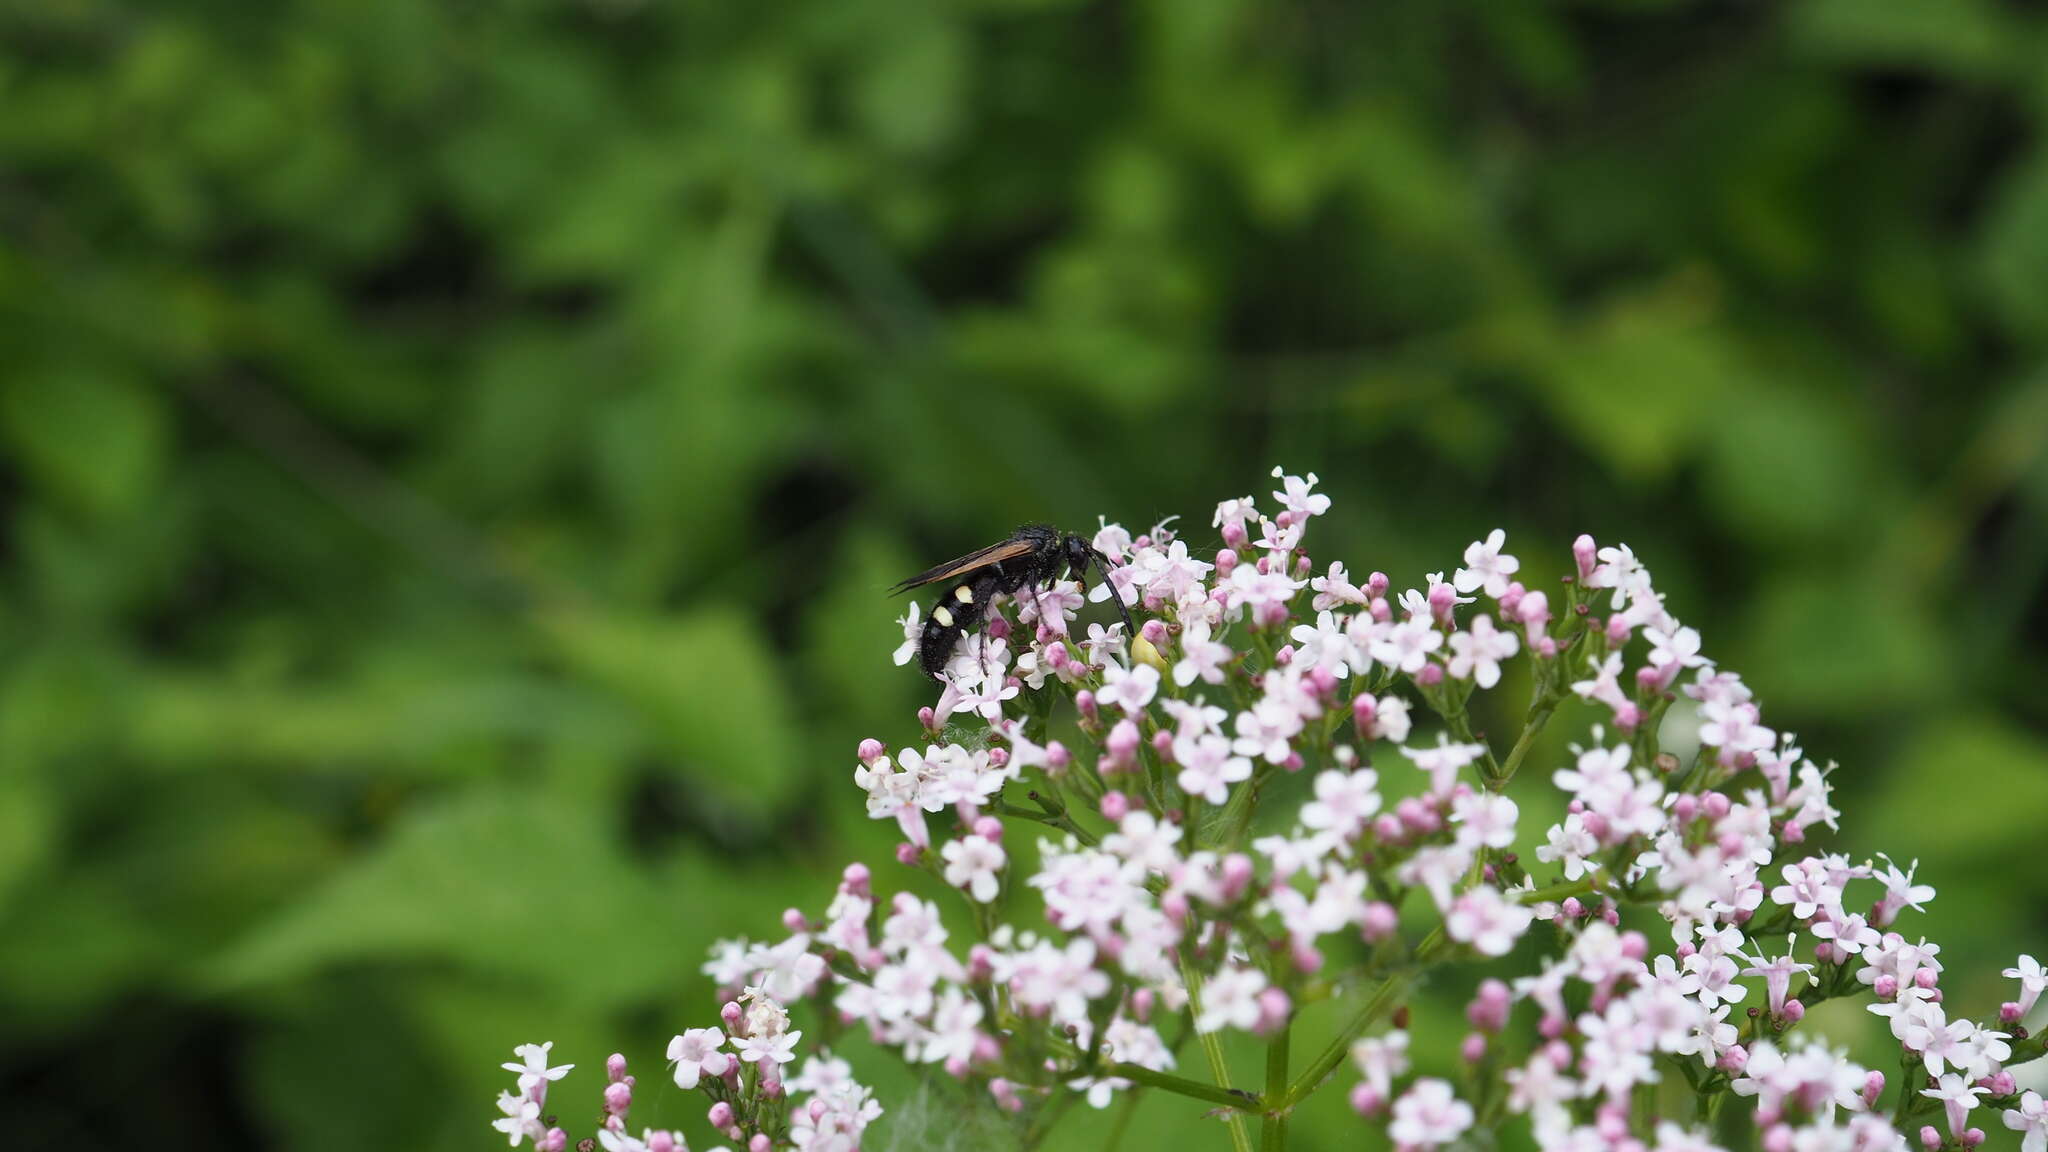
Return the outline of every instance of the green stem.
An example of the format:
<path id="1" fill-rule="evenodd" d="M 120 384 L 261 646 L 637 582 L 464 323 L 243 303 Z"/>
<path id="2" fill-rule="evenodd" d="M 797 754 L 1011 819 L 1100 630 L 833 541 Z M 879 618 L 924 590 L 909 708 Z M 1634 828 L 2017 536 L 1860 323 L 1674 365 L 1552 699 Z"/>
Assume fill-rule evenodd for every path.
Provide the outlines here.
<path id="1" fill-rule="evenodd" d="M 1526 904 L 1562 900 L 1568 897 L 1588 894 L 1596 889 L 1599 877 L 1596 873 L 1590 873 L 1577 880 L 1561 882 L 1541 888 L 1510 893 L 1519 903 Z"/>
<path id="2" fill-rule="evenodd" d="M 1391 974 L 1289 1088 L 1280 1106 L 1292 1108 L 1314 1091 L 1345 1057 L 1352 1042 L 1383 1015 L 1390 1011 L 1412 986 L 1418 973 L 1443 945 L 1443 933 L 1440 925 L 1427 936 L 1414 954 L 1417 964 L 1409 969 Z"/>
<path id="3" fill-rule="evenodd" d="M 1200 1034 L 1200 1040 L 1219 1094 L 1230 1094 L 1228 1070 L 1221 1047 L 1220 1037 L 1214 1032 Z M 1188 991 L 1191 1018 L 1199 1020 L 1201 1013 L 1201 978 L 1190 960 L 1184 957 L 1181 964 L 1183 979 Z M 1251 1152 L 1251 1146 L 1241 1114 L 1234 1107 L 1225 1117 L 1231 1137 L 1234 1152 Z"/>
<path id="4" fill-rule="evenodd" d="M 1267 1050 L 1265 1087 L 1261 1102 L 1265 1110 L 1262 1123 L 1261 1152 L 1285 1152 L 1288 1110 L 1284 1103 L 1288 1086 L 1291 1028 L 1291 1022 L 1283 1027 L 1268 1041 Z"/>
<path id="5" fill-rule="evenodd" d="M 1239 1112 L 1252 1110 L 1258 1107 L 1258 1099 L 1247 1092 L 1229 1089 L 1127 1063 L 1113 1063 L 1104 1068 L 1105 1075 L 1127 1079 L 1136 1083 L 1226 1107 Z"/>
<path id="6" fill-rule="evenodd" d="M 1556 707 L 1556 699 L 1540 698 L 1533 702 L 1521 733 L 1506 759 L 1500 766 L 1498 773 L 1489 780 L 1489 787 L 1496 791 L 1505 787 L 1515 774 Z"/>

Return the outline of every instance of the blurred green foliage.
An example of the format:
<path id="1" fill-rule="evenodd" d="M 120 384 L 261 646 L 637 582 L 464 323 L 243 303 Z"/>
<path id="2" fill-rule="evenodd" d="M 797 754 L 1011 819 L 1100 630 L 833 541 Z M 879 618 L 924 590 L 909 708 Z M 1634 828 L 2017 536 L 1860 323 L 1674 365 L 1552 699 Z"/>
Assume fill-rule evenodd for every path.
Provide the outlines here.
<path id="1" fill-rule="evenodd" d="M 821 905 L 843 860 L 887 858 L 847 779 L 857 738 L 907 739 L 924 684 L 890 663 L 893 578 L 1031 519 L 1140 525 L 1266 487 L 1272 463 L 1319 471 L 1338 505 L 1315 550 L 1411 583 L 1498 523 L 1534 570 L 1556 576 L 1575 532 L 1630 540 L 1719 659 L 1746 672 L 1776 722 L 1843 763 L 1844 850 L 1916 857 L 1942 895 L 1925 921 L 1973 1004 L 2000 998 L 1996 968 L 2048 937 L 2048 872 L 2037 866 L 2048 795 L 2048 170 L 2048 13 L 1996 0 L 1549 3 L 967 0 L 171 3 L 7 2 L 0 11 L 0 1078 L 19 1147 L 480 1148 L 511 1045 L 548 1037 L 583 1067 L 557 1105 L 581 1118 L 605 1052 L 623 1046 L 652 1087 L 664 1038 L 713 1010 L 696 964 L 715 935 L 771 932 L 785 904 Z M 938 1147 L 969 1132 L 956 1098 L 887 1074 L 885 1147 Z M 1301 1147 L 1353 1147 L 1336 1092 L 1303 1109 Z M 1172 1101 L 1150 1100 L 1139 1122 L 1208 1147 L 1221 1131 Z M 643 1090 L 640 1122 L 697 1125 L 681 1093 Z M 1100 1127 L 1070 1124 L 1067 1147 L 1098 1147 Z"/>

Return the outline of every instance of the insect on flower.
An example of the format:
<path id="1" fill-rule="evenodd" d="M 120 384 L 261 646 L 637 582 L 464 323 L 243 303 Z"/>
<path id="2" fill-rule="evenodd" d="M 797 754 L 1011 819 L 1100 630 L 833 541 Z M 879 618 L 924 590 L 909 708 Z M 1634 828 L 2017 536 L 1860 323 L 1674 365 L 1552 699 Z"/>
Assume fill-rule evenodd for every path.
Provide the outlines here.
<path id="1" fill-rule="evenodd" d="M 1093 565 L 1109 580 L 1110 561 L 1084 537 L 1037 524 L 1022 526 L 1004 540 L 929 569 L 900 582 L 891 592 L 901 592 L 950 580 L 954 586 L 931 608 L 919 640 L 919 664 L 929 677 L 937 681 L 959 637 L 979 625 L 994 595 L 1051 586 L 1063 571 L 1085 585 L 1088 566 Z M 1128 636 L 1133 632 L 1130 615 L 1120 596 L 1114 596 Z"/>

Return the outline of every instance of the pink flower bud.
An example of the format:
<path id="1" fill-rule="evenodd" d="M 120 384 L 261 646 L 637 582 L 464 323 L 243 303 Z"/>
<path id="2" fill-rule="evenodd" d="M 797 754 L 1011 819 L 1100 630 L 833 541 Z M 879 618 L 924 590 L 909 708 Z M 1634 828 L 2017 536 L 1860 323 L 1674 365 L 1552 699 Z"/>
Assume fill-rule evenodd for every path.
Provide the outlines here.
<path id="1" fill-rule="evenodd" d="M 1928 1125 L 1922 1127 L 1919 1133 L 1920 1141 L 1925 1148 L 1931 1150 L 1938 1149 L 1942 1143 L 1941 1135 L 1934 1127 Z"/>
<path id="2" fill-rule="evenodd" d="M 858 894 L 865 894 L 869 889 L 871 874 L 866 865 L 856 862 L 846 866 L 842 873 L 842 884 L 848 891 Z"/>
<path id="3" fill-rule="evenodd" d="M 1148 1021 L 1156 1002 L 1156 995 L 1152 989 L 1146 988 L 1140 988 L 1131 994 L 1131 1005 L 1133 1014 L 1138 1021 L 1142 1023 Z"/>
<path id="4" fill-rule="evenodd" d="M 1689 793 L 1681 793 L 1674 800 L 1672 810 L 1675 818 L 1680 825 L 1690 824 L 1695 818 L 1699 810 L 1698 802 L 1695 796 Z"/>
<path id="5" fill-rule="evenodd" d="M 1635 931 L 1622 933 L 1619 938 L 1620 950 L 1624 956 L 1636 961 L 1643 961 L 1648 954 L 1648 944 L 1642 933 Z"/>
<path id="6" fill-rule="evenodd" d="M 564 1152 L 568 1146 L 568 1137 L 566 1131 L 558 1127 L 549 1129 L 535 1144 L 536 1152 Z"/>
<path id="7" fill-rule="evenodd" d="M 782 922 L 785 929 L 792 933 L 798 933 L 805 930 L 805 919 L 803 913 L 798 908 L 791 907 L 785 909 L 782 914 Z"/>
<path id="8" fill-rule="evenodd" d="M 1773 1125 L 1765 1132 L 1760 1145 L 1762 1152 L 1791 1152 L 1794 1147 L 1794 1133 L 1790 1126 L 1781 1122 Z"/>
<path id="9" fill-rule="evenodd" d="M 1105 757 L 1108 762 L 1120 766 L 1132 765 L 1137 751 L 1143 739 L 1138 727 L 1128 716 L 1118 722 L 1111 730 L 1105 742 Z"/>
<path id="10" fill-rule="evenodd" d="M 984 628 L 985 633 L 992 639 L 1006 639 L 1011 633 L 1011 625 L 1007 618 L 998 614 L 989 619 Z"/>
<path id="11" fill-rule="evenodd" d="M 608 1082 L 617 1083 L 625 1080 L 627 1072 L 627 1061 L 622 1053 L 613 1053 L 607 1058 L 606 1069 Z"/>
<path id="12" fill-rule="evenodd" d="M 1605 631 L 1606 637 L 1611 646 L 1618 648 L 1624 646 L 1630 638 L 1632 631 L 1629 623 L 1621 613 L 1615 613 L 1608 618 Z"/>
<path id="13" fill-rule="evenodd" d="M 985 944 L 978 943 L 969 948 L 968 978 L 971 983 L 984 983 L 992 978 L 994 965 L 995 954 L 992 948 Z"/>
<path id="14" fill-rule="evenodd" d="M 1882 1001 L 1890 1001 L 1896 998 L 1899 990 L 1897 978 L 1890 974 L 1882 974 L 1875 978 L 1873 989 L 1876 996 Z"/>
<path id="15" fill-rule="evenodd" d="M 2008 1070 L 2002 1069 L 1981 1081 L 1993 1096 L 2009 1096 L 2017 1094 L 2018 1090 L 2015 1078 Z"/>
<path id="16" fill-rule="evenodd" d="M 1374 819 L 1372 826 L 1375 837 L 1382 842 L 1395 843 L 1404 839 L 1404 833 L 1400 820 L 1390 813 L 1383 813 Z"/>
<path id="17" fill-rule="evenodd" d="M 2001 1004 L 1999 1014 L 2000 1023 L 2010 1026 L 2020 1024 L 2024 1015 L 2020 1003 L 2009 1001 Z"/>
<path id="18" fill-rule="evenodd" d="M 1583 904 L 1575 897 L 1568 897 L 1560 904 L 1560 910 L 1567 918 L 1575 920 L 1584 916 L 1585 912 Z"/>
<path id="19" fill-rule="evenodd" d="M 748 1140 L 748 1152 L 772 1152 L 773 1144 L 771 1138 L 764 1133 L 757 1133 Z"/>
<path id="20" fill-rule="evenodd" d="M 1597 564 L 1597 547 L 1594 539 L 1588 534 L 1582 534 L 1573 541 L 1572 549 L 1578 580 L 1583 582 L 1591 579 Z"/>
<path id="21" fill-rule="evenodd" d="M 1546 1015 L 1538 1021 L 1538 1028 L 1539 1034 L 1548 1040 L 1557 1041 L 1562 1037 L 1568 1023 L 1564 1017 L 1552 1015 Z M 1563 1067 L 1566 1062 L 1559 1062 L 1559 1066 Z"/>
<path id="22" fill-rule="evenodd" d="M 1508 986 L 1500 980 L 1489 978 L 1480 985 L 1473 1000 L 1467 1006 L 1467 1018 L 1474 1027 L 1488 1033 L 1498 1033 L 1504 1028 L 1512 1005 L 1512 994 Z"/>
<path id="23" fill-rule="evenodd" d="M 871 763 L 887 756 L 887 748 L 881 741 L 871 738 L 861 740 L 857 752 L 857 758 L 864 763 Z"/>
<path id="24" fill-rule="evenodd" d="M 1519 606 L 1527 594 L 1527 589 L 1518 581 L 1511 581 L 1498 599 L 1502 616 L 1507 619 L 1517 619 Z"/>
<path id="25" fill-rule="evenodd" d="M 1164 763 L 1173 763 L 1173 749 L 1174 739 L 1172 731 L 1162 729 L 1154 733 L 1151 743 L 1154 751 Z"/>
<path id="26" fill-rule="evenodd" d="M 1446 583 L 1439 583 L 1431 586 L 1427 594 L 1427 603 L 1432 616 L 1440 623 L 1448 626 L 1452 622 L 1456 597 L 1456 587 Z"/>
<path id="27" fill-rule="evenodd" d="M 1701 803 L 1709 818 L 1717 821 L 1727 816 L 1732 808 L 1732 801 L 1723 793 L 1710 791 L 1701 795 Z"/>
<path id="28" fill-rule="evenodd" d="M 1059 672 L 1072 662 L 1072 658 L 1064 642 L 1055 642 L 1047 647 L 1045 654 L 1046 666 L 1055 673 Z"/>
<path id="29" fill-rule="evenodd" d="M 1360 693 L 1353 699 L 1352 706 L 1354 724 L 1362 739 L 1373 739 L 1375 735 L 1375 724 L 1378 708 L 1377 702 L 1373 696 L 1368 693 Z"/>
<path id="30" fill-rule="evenodd" d="M 1269 986 L 1260 993 L 1257 1000 L 1260 1013 L 1258 1022 L 1254 1028 L 1255 1035 L 1268 1035 L 1284 1026 L 1287 1022 L 1291 1013 L 1291 1000 L 1283 990 Z"/>
<path id="31" fill-rule="evenodd" d="M 738 1034 L 736 1030 L 744 1014 L 740 1005 L 735 1001 L 727 1001 L 721 1006 L 720 1017 L 727 1033 Z"/>
<path id="32" fill-rule="evenodd" d="M 735 1121 L 734 1110 L 728 1102 L 720 1101 L 711 1106 L 707 1114 L 708 1123 L 714 1128 L 722 1131 L 732 1126 Z"/>
<path id="33" fill-rule="evenodd" d="M 1060 741 L 1052 741 L 1046 745 L 1046 759 L 1048 769 L 1056 773 L 1063 772 L 1071 762 L 1071 753 Z"/>
<path id="34" fill-rule="evenodd" d="M 1398 913 L 1390 904 L 1380 901 L 1374 901 L 1367 904 L 1361 914 L 1361 936 L 1368 943 L 1376 944 L 1393 936 L 1398 928 Z"/>
<path id="35" fill-rule="evenodd" d="M 1091 690 L 1083 689 L 1076 693 L 1075 700 L 1077 709 L 1083 718 L 1093 722 L 1098 716 L 1098 706 L 1095 694 Z"/>
<path id="36" fill-rule="evenodd" d="M 675 1152 L 679 1146 L 676 1141 L 673 1133 L 666 1131 L 656 1131 L 647 1138 L 647 1145 L 649 1152 Z"/>
<path id="37" fill-rule="evenodd" d="M 1369 602 L 1368 611 L 1376 623 L 1386 623 L 1392 619 L 1393 612 L 1392 605 L 1383 598 L 1376 598 Z"/>
<path id="38" fill-rule="evenodd" d="M 1742 1045 L 1734 1045 L 1722 1053 L 1715 1066 L 1731 1075 L 1739 1075 L 1746 1066 L 1748 1054 Z"/>
<path id="39" fill-rule="evenodd" d="M 1384 1106 L 1384 1099 L 1369 1085 L 1362 1082 L 1354 1086 L 1350 1094 L 1350 1105 L 1359 1116 L 1369 1118 L 1376 1114 Z"/>
<path id="40" fill-rule="evenodd" d="M 1167 643 L 1168 631 L 1164 621 L 1157 619 L 1149 619 L 1139 628 L 1139 635 L 1156 648 L 1163 649 Z"/>
<path id="41" fill-rule="evenodd" d="M 1939 976 L 1932 968 L 1922 968 L 1914 973 L 1913 983 L 1918 987 L 1924 990 L 1930 990 L 1935 988 Z"/>
<path id="42" fill-rule="evenodd" d="M 1788 1023 L 1796 1023 L 1804 1017 L 1805 1011 L 1803 1003 L 1797 998 L 1787 999 L 1780 1014 Z"/>
<path id="43" fill-rule="evenodd" d="M 984 815 L 976 818 L 971 824 L 970 829 L 974 835 L 990 841 L 1000 841 L 1003 833 L 1003 826 L 999 820 L 994 817 Z"/>
<path id="44" fill-rule="evenodd" d="M 899 863 L 905 866 L 916 866 L 922 851 L 918 845 L 907 842 L 896 845 L 895 855 Z"/>
<path id="45" fill-rule="evenodd" d="M 940 731 L 937 721 L 936 714 L 933 708 L 928 706 L 918 709 L 917 719 L 920 726 L 925 732 L 934 733 Z"/>
<path id="46" fill-rule="evenodd" d="M 1433 662 L 1425 664 L 1419 671 L 1414 674 L 1414 682 L 1424 687 L 1433 687 L 1442 683 L 1444 676 L 1443 666 Z"/>
<path id="47" fill-rule="evenodd" d="M 1299 772 L 1306 764 L 1299 752 L 1291 752 L 1281 763 L 1282 769 L 1290 773 Z"/>
<path id="48" fill-rule="evenodd" d="M 1217 553 L 1214 560 L 1215 572 L 1218 579 L 1227 579 L 1240 561 L 1239 555 L 1235 549 L 1242 546 L 1242 540 Z M 1226 543 L 1231 543 L 1229 527 L 1227 524 L 1224 537 Z M 1244 535 L 1240 525 L 1237 535 Z"/>
<path id="49" fill-rule="evenodd" d="M 1128 796 L 1120 791 L 1112 790 L 1105 793 L 1099 803 L 1099 810 L 1104 817 L 1114 823 L 1120 824 L 1131 809 L 1131 803 Z"/>
<path id="50" fill-rule="evenodd" d="M 1960 1141 L 1965 1149 L 1972 1149 L 1977 1147 L 1985 1141 L 1985 1134 L 1981 1129 L 1973 1127 L 1961 1134 Z"/>
<path id="51" fill-rule="evenodd" d="M 1624 702 L 1615 709 L 1615 721 L 1617 728 L 1625 732 L 1631 732 L 1637 727 L 1641 720 L 1641 710 L 1632 702 Z"/>
<path id="52" fill-rule="evenodd" d="M 603 1095 L 604 1108 L 607 1113 L 614 1116 L 622 1115 L 630 1108 L 632 1097 L 632 1089 L 622 1082 L 616 1082 L 608 1085 L 605 1089 Z"/>
<path id="53" fill-rule="evenodd" d="M 1307 678 L 1308 685 L 1319 699 L 1327 700 L 1333 696 L 1337 687 L 1337 678 L 1329 668 L 1320 664 L 1309 671 Z"/>
<path id="54" fill-rule="evenodd" d="M 780 1098 L 784 1093 L 784 1086 L 775 1073 L 777 1065 L 771 1060 L 764 1058 L 757 1064 L 763 1078 L 759 1081 L 759 1090 L 766 1098 L 773 1099 Z"/>
<path id="55" fill-rule="evenodd" d="M 1221 861 L 1222 896 L 1227 901 L 1234 901 L 1241 895 L 1254 876 L 1255 869 L 1253 860 L 1243 853 L 1231 853 Z"/>
<path id="56" fill-rule="evenodd" d="M 1861 1093 L 1862 1098 L 1867 1109 L 1875 1109 L 1878 1100 L 1882 1095 L 1886 1082 L 1886 1078 L 1882 1072 L 1873 1070 L 1867 1074 Z"/>
<path id="57" fill-rule="evenodd" d="M 1471 1032 L 1465 1037 L 1461 1045 L 1461 1057 L 1467 1064 L 1477 1064 L 1485 1057 L 1487 1040 L 1484 1034 L 1477 1032 Z"/>

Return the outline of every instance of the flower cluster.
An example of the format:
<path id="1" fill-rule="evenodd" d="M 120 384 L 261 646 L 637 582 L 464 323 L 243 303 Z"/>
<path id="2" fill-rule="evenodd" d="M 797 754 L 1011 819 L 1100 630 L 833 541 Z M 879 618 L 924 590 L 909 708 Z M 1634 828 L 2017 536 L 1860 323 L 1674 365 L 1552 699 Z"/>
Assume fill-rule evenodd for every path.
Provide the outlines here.
<path id="1" fill-rule="evenodd" d="M 776 1083 L 798 1040 L 781 1005 L 803 1005 L 989 1097 L 1033 1138 L 1076 1098 L 1099 1108 L 1146 1089 L 1181 1094 L 1215 1109 L 1237 1149 L 1284 1147 L 1288 1114 L 1349 1060 L 1358 1071 L 1350 1103 L 1401 1150 L 1438 1148 L 1523 1116 L 1545 1148 L 1701 1151 L 1722 1108 L 1737 1100 L 1769 1151 L 1973 1148 L 1986 1138 L 1971 1114 L 1989 1108 L 2034 1152 L 2048 1144 L 2048 1113 L 2008 1070 L 2044 1051 L 2024 1027 L 2048 976 L 2029 956 L 2007 971 L 2020 992 L 1991 1016 L 1950 1015 L 1937 946 L 1897 924 L 1935 895 L 1911 867 L 1803 849 L 1813 831 L 1837 827 L 1830 773 L 1766 720 L 1748 685 L 1706 656 L 1630 548 L 1579 538 L 1556 595 L 1527 585 L 1500 529 L 1464 549 L 1463 563 L 1410 589 L 1311 559 L 1303 539 L 1331 503 L 1315 479 L 1276 472 L 1270 516 L 1248 495 L 1216 506 L 1217 549 L 1193 551 L 1168 521 L 1138 535 L 1107 523 L 1092 538 L 1112 567 L 1093 590 L 1069 579 L 997 601 L 981 631 L 962 637 L 913 744 L 861 743 L 852 775 L 871 815 L 900 829 L 897 862 L 958 893 L 960 919 L 912 891 L 880 896 L 868 867 L 851 865 L 821 913 L 787 912 L 779 942 L 725 942 L 705 970 L 749 1005 L 727 1004 L 724 1029 L 691 1030 L 670 1047 L 678 1086 L 712 1092 L 714 1126 L 753 1147 L 853 1148 L 876 1106 L 836 1069 Z M 1512 956 L 1527 975 L 1477 985 L 1457 1082 L 1412 1070 L 1405 1030 L 1411 993 L 1427 972 Z M 1888 1020 L 1903 1058 L 1894 1074 L 1864 1068 L 1799 1024 L 1813 1005 L 1854 997 Z M 1542 764 L 1563 817 L 1526 830 L 1508 786 Z M 1294 1021 L 1329 1001 L 1351 1001 L 1338 1042 L 1295 1054 Z M 1232 1085 L 1224 1043 L 1266 1048 L 1264 1083 Z M 1087 604 L 1116 596 L 1140 623 L 1136 632 L 1078 620 Z M 1584 716 L 1582 736 L 1559 756 L 1538 739 L 1557 714 Z M 499 1127 L 544 1141 L 525 1082 Z M 1479 719 L 1521 715 L 1511 741 L 1489 741 Z M 1510 683 L 1528 694 L 1513 712 L 1480 696 Z M 897 663 L 913 656 L 921 622 L 912 609 Z M 800 1082 L 812 1096 L 793 1112 L 777 1102 Z M 1661 1115 L 1673 1080 L 1692 1104 Z"/>

